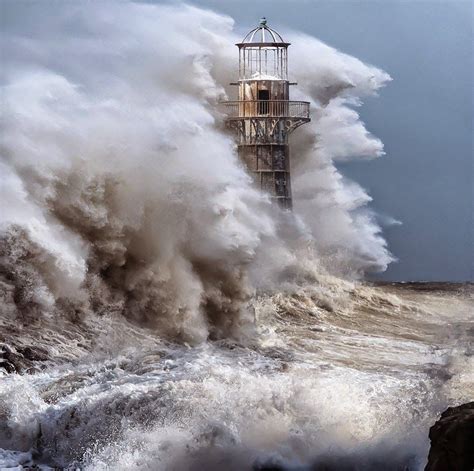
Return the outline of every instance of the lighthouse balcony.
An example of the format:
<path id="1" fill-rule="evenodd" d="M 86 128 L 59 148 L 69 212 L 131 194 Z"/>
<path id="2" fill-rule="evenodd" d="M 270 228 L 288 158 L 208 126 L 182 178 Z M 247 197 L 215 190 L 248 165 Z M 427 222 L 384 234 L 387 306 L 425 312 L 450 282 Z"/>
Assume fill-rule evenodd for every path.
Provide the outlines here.
<path id="1" fill-rule="evenodd" d="M 310 121 L 310 103 L 303 101 L 273 100 L 244 100 L 240 101 L 229 101 L 220 103 L 224 106 L 225 113 L 228 120 L 238 120 L 248 118 L 280 118 L 304 120 Z"/>

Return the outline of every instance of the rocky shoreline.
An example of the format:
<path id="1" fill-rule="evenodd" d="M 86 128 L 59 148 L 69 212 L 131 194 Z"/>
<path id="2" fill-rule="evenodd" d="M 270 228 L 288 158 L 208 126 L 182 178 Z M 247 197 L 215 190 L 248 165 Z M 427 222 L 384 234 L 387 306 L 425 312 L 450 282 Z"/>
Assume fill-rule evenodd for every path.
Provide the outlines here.
<path id="1" fill-rule="evenodd" d="M 431 446 L 425 471 L 474 471 L 474 402 L 470 402 L 456 407 L 450 407 L 442 413 L 440 419 L 430 428 L 429 437 L 431 441 Z"/>

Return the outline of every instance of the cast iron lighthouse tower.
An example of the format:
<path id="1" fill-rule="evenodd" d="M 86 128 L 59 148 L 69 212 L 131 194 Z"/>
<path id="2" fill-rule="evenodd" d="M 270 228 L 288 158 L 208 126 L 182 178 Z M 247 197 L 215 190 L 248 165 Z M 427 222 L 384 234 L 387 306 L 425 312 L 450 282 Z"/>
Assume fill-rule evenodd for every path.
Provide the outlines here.
<path id="1" fill-rule="evenodd" d="M 277 200 L 282 208 L 291 209 L 292 203 L 290 173 L 290 158 L 288 136 L 297 127 L 309 121 L 309 102 L 289 101 L 289 88 L 291 84 L 288 79 L 288 47 L 290 43 L 285 42 L 280 34 L 268 27 L 266 19 L 262 18 L 259 25 L 248 33 L 241 43 L 237 43 L 239 50 L 239 79 L 237 84 L 239 90 L 238 101 L 225 102 L 227 113 L 226 122 L 236 131 L 239 156 L 255 179 L 258 186 Z"/>

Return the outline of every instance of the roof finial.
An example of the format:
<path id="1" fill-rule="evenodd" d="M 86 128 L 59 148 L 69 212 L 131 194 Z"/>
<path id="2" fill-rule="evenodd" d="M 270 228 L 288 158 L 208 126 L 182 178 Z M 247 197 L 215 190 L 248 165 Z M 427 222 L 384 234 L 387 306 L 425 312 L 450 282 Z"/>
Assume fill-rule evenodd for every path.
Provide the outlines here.
<path id="1" fill-rule="evenodd" d="M 260 26 L 266 26 L 267 22 L 266 18 L 264 17 L 263 16 L 260 20 Z"/>

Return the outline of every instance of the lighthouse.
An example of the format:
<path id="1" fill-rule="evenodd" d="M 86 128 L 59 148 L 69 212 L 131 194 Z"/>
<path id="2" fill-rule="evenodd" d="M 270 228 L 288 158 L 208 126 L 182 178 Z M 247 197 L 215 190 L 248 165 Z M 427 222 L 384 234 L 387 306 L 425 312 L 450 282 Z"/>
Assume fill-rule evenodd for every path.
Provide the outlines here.
<path id="1" fill-rule="evenodd" d="M 257 186 L 263 191 L 267 193 L 284 209 L 292 209 L 292 202 L 290 168 L 290 151 L 288 138 L 291 132 L 301 125 L 310 121 L 309 110 L 309 102 L 299 101 L 290 101 L 289 96 L 290 85 L 297 85 L 288 81 L 288 48 L 290 43 L 285 42 L 280 34 L 268 26 L 266 19 L 262 18 L 258 26 L 250 31 L 241 42 L 236 44 L 239 50 L 239 81 L 231 85 L 238 85 L 238 100 L 224 102 L 226 113 L 226 124 L 235 131 L 239 157 L 255 180 Z"/>

